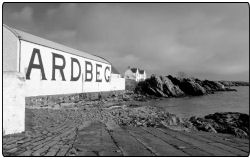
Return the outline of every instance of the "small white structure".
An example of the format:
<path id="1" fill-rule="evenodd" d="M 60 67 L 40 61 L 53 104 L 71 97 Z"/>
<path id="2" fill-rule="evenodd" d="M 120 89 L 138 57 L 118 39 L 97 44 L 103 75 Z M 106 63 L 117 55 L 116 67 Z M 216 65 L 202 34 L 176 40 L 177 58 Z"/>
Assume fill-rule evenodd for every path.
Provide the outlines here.
<path id="1" fill-rule="evenodd" d="M 3 100 L 4 106 L 3 117 L 3 125 L 5 134 L 17 133 L 24 131 L 23 125 L 15 129 L 16 130 L 7 128 L 16 126 L 19 122 L 24 124 L 24 117 L 25 105 L 23 102 L 25 97 L 68 94 L 98 92 L 105 92 L 117 90 L 125 90 L 125 79 L 119 78 L 115 78 L 116 74 L 112 75 L 111 63 L 103 58 L 80 51 L 33 35 L 7 26 L 3 25 L 3 87 L 4 91 Z M 18 83 L 20 80 L 19 76 L 24 76 L 22 84 Z"/>
<path id="2" fill-rule="evenodd" d="M 111 76 L 111 82 L 110 80 L 111 84 L 111 90 L 115 91 L 116 90 L 125 90 L 125 78 L 122 78 L 121 75 L 113 65 L 110 67 L 112 67 Z"/>
<path id="3" fill-rule="evenodd" d="M 132 68 L 128 67 L 128 68 L 125 72 L 125 79 L 130 79 L 134 80 L 138 82 L 140 81 L 144 81 L 146 78 L 146 72 L 145 70 L 141 70 L 137 68 Z"/>

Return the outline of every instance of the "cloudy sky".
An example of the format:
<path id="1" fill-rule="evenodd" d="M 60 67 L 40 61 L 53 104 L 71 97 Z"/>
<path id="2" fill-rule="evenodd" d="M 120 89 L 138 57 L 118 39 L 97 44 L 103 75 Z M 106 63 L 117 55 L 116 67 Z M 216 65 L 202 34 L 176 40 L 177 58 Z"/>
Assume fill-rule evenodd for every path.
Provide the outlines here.
<path id="1" fill-rule="evenodd" d="M 90 4 L 86 3 L 76 4 L 48 3 L 36 4 L 28 3 L 5 3 L 3 6 L 3 23 L 13 27 L 30 33 L 86 52 L 104 57 L 108 60 L 122 73 L 126 70 L 128 66 L 141 68 L 146 70 L 148 75 L 155 74 L 162 75 L 175 74 L 180 71 L 201 78 L 205 78 L 213 80 L 249 80 L 249 9 L 247 3 L 235 4 L 216 3 L 196 4 L 192 3 L 188 4 L 181 3 L 177 4 L 171 3 L 136 3 L 132 4 L 128 3 L 94 3 Z"/>

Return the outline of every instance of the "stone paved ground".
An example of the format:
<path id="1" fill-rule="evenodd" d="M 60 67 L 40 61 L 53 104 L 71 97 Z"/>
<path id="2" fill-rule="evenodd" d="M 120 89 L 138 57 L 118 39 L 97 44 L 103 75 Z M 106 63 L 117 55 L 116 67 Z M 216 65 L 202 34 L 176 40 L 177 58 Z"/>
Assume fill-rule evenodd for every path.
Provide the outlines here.
<path id="1" fill-rule="evenodd" d="M 241 139 L 230 135 L 220 134 L 214 134 L 202 132 L 188 133 L 189 132 L 176 131 L 164 128 L 136 127 L 127 127 L 111 126 L 98 121 L 93 121 L 87 122 L 83 125 L 78 125 L 72 122 L 66 121 L 58 125 L 48 128 L 48 129 L 32 135 L 27 134 L 12 136 L 13 137 L 7 136 L 3 138 L 3 150 L 4 156 L 248 156 L 249 152 L 249 143 L 248 139 Z"/>
<path id="2" fill-rule="evenodd" d="M 116 110 L 116 108 L 123 105 L 122 101 L 112 99 L 112 101 L 103 102 L 97 101 L 86 102 L 80 101 L 77 103 L 62 103 L 58 106 L 49 109 L 45 108 L 39 109 L 26 109 L 26 115 L 25 132 L 21 134 L 3 136 L 3 152 L 4 156 L 248 156 L 249 152 L 249 140 L 237 138 L 233 136 L 224 134 L 217 134 L 201 132 L 194 132 L 190 133 L 183 131 L 176 131 L 157 126 L 159 128 L 147 127 L 137 127 L 133 125 L 118 126 L 117 123 L 122 124 L 128 116 L 133 116 L 133 112 L 129 111 L 125 114 L 120 111 L 110 111 L 110 108 Z M 136 114 L 145 109 L 134 108 Z M 118 118 L 114 118 L 114 115 L 119 116 Z M 123 108 L 127 111 L 127 107 Z"/>

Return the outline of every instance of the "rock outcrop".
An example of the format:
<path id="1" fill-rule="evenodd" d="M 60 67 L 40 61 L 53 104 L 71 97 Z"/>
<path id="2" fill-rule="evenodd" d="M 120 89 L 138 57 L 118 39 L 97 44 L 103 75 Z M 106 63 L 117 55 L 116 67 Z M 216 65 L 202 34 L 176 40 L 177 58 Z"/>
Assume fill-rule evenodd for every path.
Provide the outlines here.
<path id="1" fill-rule="evenodd" d="M 168 94 L 168 96 L 176 97 L 183 96 L 184 94 L 184 92 L 177 86 L 173 84 L 171 80 L 167 77 L 163 76 L 160 76 L 160 78 L 163 83 L 163 92 L 166 94 Z"/>
<path id="2" fill-rule="evenodd" d="M 159 97 L 176 97 L 183 96 L 184 94 L 184 93 L 178 86 L 174 85 L 170 79 L 167 78 L 169 77 L 158 76 L 152 75 L 152 76 L 144 81 L 139 82 L 136 88 L 135 87 L 135 92 L 138 93 L 149 95 L 153 95 Z"/>
<path id="3" fill-rule="evenodd" d="M 216 81 L 213 81 L 205 80 L 201 82 L 201 85 L 206 88 L 208 88 L 208 90 L 215 91 L 224 91 L 225 90 L 225 86 L 220 83 Z"/>
<path id="4" fill-rule="evenodd" d="M 239 81 L 218 81 L 225 86 L 229 87 L 232 86 L 249 86 L 249 82 Z"/>
<path id="5" fill-rule="evenodd" d="M 241 113 L 233 112 L 226 112 L 222 113 L 217 113 L 206 115 L 206 116 L 202 118 L 198 117 L 191 117 L 189 120 L 193 125 L 197 129 L 203 131 L 211 132 L 216 133 L 221 133 L 232 134 L 238 137 L 240 137 L 244 138 L 249 137 L 249 115 Z"/>
<path id="6" fill-rule="evenodd" d="M 201 95 L 202 95 L 206 94 L 206 90 L 202 87 L 201 86 L 201 85 L 194 80 L 190 78 L 179 78 L 179 79 L 170 75 L 168 76 L 171 81 L 172 79 L 172 82 L 179 86 L 179 87 L 185 94 L 190 95 L 196 96 Z"/>
<path id="7" fill-rule="evenodd" d="M 234 89 L 228 88 L 224 86 L 221 82 L 215 81 L 204 80 L 204 81 L 198 79 L 190 78 L 179 78 L 171 76 L 172 75 L 166 76 L 160 76 L 152 75 L 152 76 L 144 81 L 139 82 L 138 84 L 135 88 L 135 92 L 141 94 L 148 95 L 152 95 L 158 97 L 179 97 L 187 95 L 196 96 L 204 95 L 209 93 L 213 93 L 216 91 L 237 91 Z"/>

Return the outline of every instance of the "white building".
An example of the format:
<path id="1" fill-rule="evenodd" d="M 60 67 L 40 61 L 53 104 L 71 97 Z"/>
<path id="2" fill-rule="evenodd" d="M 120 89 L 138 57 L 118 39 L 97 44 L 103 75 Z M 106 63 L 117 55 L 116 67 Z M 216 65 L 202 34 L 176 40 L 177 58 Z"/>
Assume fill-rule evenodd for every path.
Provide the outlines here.
<path id="1" fill-rule="evenodd" d="M 110 81 L 112 77 L 110 76 L 120 76 L 116 74 L 114 75 L 110 72 L 118 72 L 113 70 L 110 62 L 103 58 L 77 50 L 33 35 L 4 25 L 3 28 L 3 72 L 7 71 L 18 72 L 24 75 L 26 87 L 25 92 L 26 96 L 33 96 L 50 95 L 63 94 L 80 93 L 95 92 L 110 91 L 112 83 Z"/>
<path id="2" fill-rule="evenodd" d="M 138 82 L 140 81 L 144 81 L 146 78 L 146 72 L 145 70 L 141 70 L 137 68 L 132 68 L 128 67 L 128 68 L 125 72 L 125 79 L 130 79 L 134 80 Z"/>
<path id="3" fill-rule="evenodd" d="M 104 92 L 125 90 L 125 78 L 113 78 L 119 76 L 116 74 L 112 75 L 112 66 L 110 62 L 103 58 L 50 41 L 28 33 L 3 25 L 3 107 L 3 122 L 4 134 L 8 134 L 22 132 L 24 128 L 25 97 L 42 96 L 52 95 L 71 94 L 97 92 Z"/>

